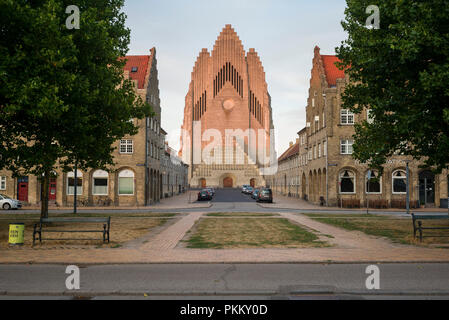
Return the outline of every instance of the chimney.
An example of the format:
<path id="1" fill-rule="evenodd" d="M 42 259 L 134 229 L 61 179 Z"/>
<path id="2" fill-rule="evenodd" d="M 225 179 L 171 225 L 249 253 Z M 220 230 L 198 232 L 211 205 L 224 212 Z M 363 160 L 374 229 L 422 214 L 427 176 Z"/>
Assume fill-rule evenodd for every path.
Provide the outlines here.
<path id="1" fill-rule="evenodd" d="M 289 147 L 290 147 L 294 144 L 293 143 L 291 140 L 289 143 Z"/>

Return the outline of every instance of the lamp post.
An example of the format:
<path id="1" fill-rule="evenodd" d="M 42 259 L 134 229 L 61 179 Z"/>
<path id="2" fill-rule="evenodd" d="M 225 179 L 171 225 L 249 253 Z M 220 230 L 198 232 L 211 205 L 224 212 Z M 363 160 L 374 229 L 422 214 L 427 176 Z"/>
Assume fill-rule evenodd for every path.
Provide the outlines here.
<path id="1" fill-rule="evenodd" d="M 78 213 L 77 212 L 77 183 L 78 185 L 77 176 L 77 162 L 75 159 L 74 174 L 74 214 Z"/>
<path id="2" fill-rule="evenodd" d="M 366 200 L 367 204 L 366 213 L 369 214 L 369 199 L 368 197 L 369 193 L 369 189 L 370 183 L 372 172 L 371 170 L 368 170 L 367 176 L 368 174 L 367 180 L 367 184 L 366 189 L 367 187 L 366 194 Z"/>
<path id="3" fill-rule="evenodd" d="M 405 160 L 406 166 L 406 210 L 407 214 L 410 214 L 410 200 L 409 183 L 409 164 L 410 160 Z"/>

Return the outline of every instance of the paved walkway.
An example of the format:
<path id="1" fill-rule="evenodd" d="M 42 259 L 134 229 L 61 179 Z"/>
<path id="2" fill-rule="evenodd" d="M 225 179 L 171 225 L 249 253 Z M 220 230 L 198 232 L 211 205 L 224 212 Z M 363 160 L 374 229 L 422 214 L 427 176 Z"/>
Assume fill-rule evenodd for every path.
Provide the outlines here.
<path id="1" fill-rule="evenodd" d="M 334 237 L 327 240 L 335 246 L 327 248 L 271 249 L 189 249 L 175 247 L 193 225 L 202 215 L 202 213 L 191 213 L 183 217 L 160 233 L 147 243 L 135 248 L 69 248 L 65 249 L 27 248 L 13 248 L 0 251 L 0 263 L 42 263 L 83 264 L 156 263 L 229 263 L 310 262 L 322 263 L 337 262 L 429 262 L 443 261 L 449 262 L 449 249 L 437 249 L 396 244 L 391 243 L 387 240 L 377 238 L 355 231 L 347 231 L 321 223 L 302 215 L 279 212 L 280 216 L 284 217 L 324 234 Z"/>
<path id="2" fill-rule="evenodd" d="M 176 223 L 170 226 L 155 237 L 148 243 L 144 244 L 139 248 L 142 250 L 154 249 L 163 250 L 167 250 L 174 249 L 178 243 L 193 226 L 198 219 L 200 219 L 203 213 L 196 213 L 194 214 L 189 214 L 182 218 Z"/>
<path id="3" fill-rule="evenodd" d="M 149 210 L 147 211 L 158 210 L 184 209 L 203 208 L 207 208 L 211 207 L 211 202 L 197 202 L 197 191 L 193 190 L 189 190 L 184 193 L 167 198 L 161 199 L 159 203 L 152 204 L 151 206 L 78 206 L 78 209 L 83 210 L 95 211 L 96 210 Z M 73 206 L 69 206 L 65 207 L 60 206 L 56 207 L 52 206 L 48 210 L 73 210 Z M 40 206 L 34 205 L 32 206 L 26 206 L 22 209 L 29 210 L 40 210 Z"/>
<path id="4" fill-rule="evenodd" d="M 349 231 L 323 223 L 321 223 L 304 215 L 289 213 L 278 213 L 283 217 L 319 232 L 319 233 L 332 236 L 333 238 L 325 239 L 338 248 L 353 249 L 361 249 L 365 248 L 369 250 L 373 248 L 381 249 L 384 248 L 386 249 L 394 247 L 392 243 L 386 239 L 374 237 L 359 231 Z"/>
<path id="5" fill-rule="evenodd" d="M 270 208 L 274 210 L 279 209 L 304 210 L 333 210 L 352 211 L 356 212 L 360 211 L 362 212 L 366 212 L 366 208 L 358 208 L 350 209 L 346 208 L 334 207 L 321 206 L 310 203 L 300 198 L 286 196 L 278 194 L 274 194 L 274 203 L 258 203 L 259 206 L 263 208 Z M 412 212 L 448 212 L 448 208 L 417 208 L 415 209 L 411 209 Z M 404 212 L 405 209 L 392 208 L 388 208 L 380 209 L 369 208 L 370 212 L 386 211 L 393 212 Z"/>

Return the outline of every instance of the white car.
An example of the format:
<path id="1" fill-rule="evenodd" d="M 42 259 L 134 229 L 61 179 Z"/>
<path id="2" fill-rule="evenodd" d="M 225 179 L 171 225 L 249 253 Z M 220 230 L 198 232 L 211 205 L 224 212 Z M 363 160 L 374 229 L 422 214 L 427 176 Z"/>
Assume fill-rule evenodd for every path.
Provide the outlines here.
<path id="1" fill-rule="evenodd" d="M 1 194 L 0 195 L 0 208 L 5 209 L 3 210 L 18 209 L 22 207 L 22 206 L 21 202 L 17 200 L 11 198 L 5 195 Z"/>

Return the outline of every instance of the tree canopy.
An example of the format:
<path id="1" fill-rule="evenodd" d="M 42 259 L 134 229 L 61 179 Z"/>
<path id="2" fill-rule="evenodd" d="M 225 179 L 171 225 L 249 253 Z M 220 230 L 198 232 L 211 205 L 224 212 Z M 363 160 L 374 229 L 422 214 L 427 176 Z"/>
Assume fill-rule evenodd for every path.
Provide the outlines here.
<path id="1" fill-rule="evenodd" d="M 407 155 L 423 161 L 425 165 L 440 171 L 449 165 L 449 88 L 447 80 L 449 76 L 449 7 L 446 0 L 388 0 L 378 1 L 380 24 L 379 29 L 367 28 L 365 23 L 370 14 L 365 11 L 372 1 L 356 0 L 348 0 L 342 25 L 349 37 L 337 49 L 337 55 L 342 62 L 340 68 L 345 68 L 350 80 L 342 96 L 343 106 L 359 114 L 364 108 L 369 108 L 373 119 L 371 124 L 365 120 L 355 125 L 354 157 L 374 167 L 381 168 L 387 158 L 396 153 Z"/>
<path id="2" fill-rule="evenodd" d="M 80 29 L 68 29 L 65 22 L 70 15 L 65 10 L 73 1 L 57 0 L 30 1 L 26 0 L 0 0 L 0 168 L 11 170 L 15 175 L 26 174 L 48 177 L 50 172 L 58 166 L 68 171 L 76 161 L 80 168 L 102 168 L 113 164 L 112 144 L 126 134 L 135 135 L 138 129 L 129 119 L 142 118 L 151 114 L 151 107 L 137 96 L 132 81 L 124 79 L 123 67 L 126 62 L 121 58 L 127 54 L 131 31 L 125 27 L 125 15 L 121 10 L 124 0 L 81 0 L 76 2 L 80 12 Z"/>

